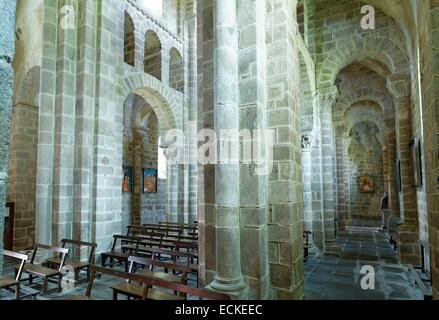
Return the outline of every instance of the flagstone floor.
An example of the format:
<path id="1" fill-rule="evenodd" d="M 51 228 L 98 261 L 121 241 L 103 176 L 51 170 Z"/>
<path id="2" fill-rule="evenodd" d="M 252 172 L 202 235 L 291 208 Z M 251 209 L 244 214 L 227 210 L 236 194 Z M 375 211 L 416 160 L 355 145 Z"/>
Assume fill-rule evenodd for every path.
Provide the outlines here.
<path id="1" fill-rule="evenodd" d="M 353 227 L 348 227 L 346 231 L 337 233 L 337 242 L 342 254 L 338 257 L 328 256 L 311 256 L 305 265 L 305 299 L 310 300 L 423 300 L 423 295 L 409 271 L 407 266 L 398 263 L 397 254 L 389 243 L 388 235 L 377 227 L 377 223 L 372 221 L 355 222 Z M 360 273 L 363 266 L 373 266 L 375 273 L 375 289 L 364 290 L 361 286 L 361 280 L 365 275 Z"/>

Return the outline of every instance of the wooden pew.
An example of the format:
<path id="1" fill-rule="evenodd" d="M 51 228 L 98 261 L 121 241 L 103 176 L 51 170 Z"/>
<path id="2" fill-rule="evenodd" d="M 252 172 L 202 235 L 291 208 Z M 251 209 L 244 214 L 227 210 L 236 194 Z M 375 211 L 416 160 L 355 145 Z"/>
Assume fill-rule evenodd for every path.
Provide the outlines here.
<path id="1" fill-rule="evenodd" d="M 65 260 L 69 250 L 65 248 L 54 247 L 42 244 L 35 244 L 33 252 L 29 263 L 25 263 L 24 267 L 23 272 L 29 274 L 29 278 L 20 281 L 29 281 L 30 284 L 32 284 L 34 278 L 43 278 L 43 295 L 47 297 L 48 291 L 48 282 L 52 281 L 56 283 L 58 292 L 62 292 L 61 282 L 62 278 L 62 269 L 63 269 Z M 61 261 L 59 265 L 57 270 L 51 269 L 42 265 L 36 264 L 34 263 L 38 249 L 42 249 L 50 251 L 57 255 L 61 255 Z M 17 275 L 19 271 L 21 266 L 16 264 L 15 269 Z M 54 281 L 53 278 L 57 278 Z"/>
<path id="2" fill-rule="evenodd" d="M 102 267 L 106 267 L 106 262 L 109 257 L 110 261 L 110 266 L 113 267 L 114 263 L 114 259 L 121 263 L 125 263 L 125 271 L 128 272 L 128 260 L 129 254 L 128 254 L 122 250 L 123 245 L 131 244 L 135 246 L 133 247 L 132 254 L 136 255 L 137 253 L 139 244 L 142 238 L 138 237 L 127 236 L 121 235 L 113 235 L 113 242 L 111 250 L 106 252 L 101 252 L 101 259 Z M 121 249 L 118 251 L 117 244 L 119 240 L 120 242 Z"/>
<path id="3" fill-rule="evenodd" d="M 116 277 L 131 282 L 140 283 L 138 293 L 135 298 L 142 300 L 153 300 L 161 297 L 165 298 L 170 296 L 174 300 L 176 296 L 178 300 L 182 300 L 185 298 L 168 294 L 156 294 L 161 289 L 168 289 L 180 293 L 210 300 L 230 300 L 230 297 L 226 295 L 210 291 L 204 289 L 194 288 L 184 285 L 167 282 L 168 281 L 159 280 L 143 275 L 123 272 L 92 265 L 90 268 L 90 279 L 84 296 L 71 296 L 66 298 L 66 300 L 93 300 L 92 293 L 96 275 L 106 275 Z M 113 295 L 113 299 L 117 299 L 117 295 Z"/>
<path id="4" fill-rule="evenodd" d="M 28 259 L 27 255 L 7 250 L 3 250 L 3 255 L 10 258 L 20 260 L 20 265 L 18 270 L 14 279 L 7 277 L 0 276 L 0 290 L 3 289 L 10 290 L 15 287 L 14 292 L 15 290 L 15 299 L 18 300 L 20 299 L 20 293 L 21 295 L 20 286 L 20 281 L 21 277 L 25 264 Z"/>
<path id="5" fill-rule="evenodd" d="M 230 300 L 230 297 L 203 289 L 193 288 L 181 283 L 172 282 L 146 274 L 141 275 L 150 280 L 149 287 L 147 293 L 147 300 L 185 300 L 188 294 L 202 298 L 216 300 Z M 139 299 L 144 291 L 145 285 L 141 286 L 130 281 L 118 284 L 112 286 L 113 292 L 113 299 L 116 300 L 119 294 L 125 295 L 129 298 L 134 298 Z M 153 262 L 149 259 L 135 257 L 129 257 L 130 265 L 130 269 L 134 264 L 145 265 L 149 265 Z M 159 289 L 168 289 L 174 291 L 175 295 L 174 296 Z M 186 297 L 180 295 L 182 294 L 186 296 Z"/>
<path id="6" fill-rule="evenodd" d="M 70 296 L 65 298 L 65 300 L 95 300 L 92 296 L 92 292 L 96 276 L 102 277 L 104 275 L 116 277 L 125 280 L 141 283 L 143 284 L 143 289 L 140 295 L 140 300 L 146 300 L 147 298 L 148 289 L 151 284 L 151 280 L 141 275 L 128 273 L 94 265 L 91 265 L 89 269 L 90 273 L 90 279 L 84 296 Z"/>
<path id="7" fill-rule="evenodd" d="M 82 261 L 79 259 L 75 259 L 72 257 L 67 257 L 64 264 L 72 267 L 74 271 L 75 281 L 79 283 L 84 281 L 79 279 L 79 275 L 80 271 L 85 270 L 87 274 L 87 278 L 84 280 L 89 282 L 89 268 L 94 261 L 94 255 L 97 244 L 88 242 L 66 239 L 61 240 L 62 248 L 66 248 L 66 245 L 71 245 L 75 247 L 80 250 L 82 246 L 83 247 L 89 247 L 89 253 L 87 261 Z M 62 257 L 52 258 L 46 259 L 47 264 L 51 267 L 59 267 L 62 261 Z"/>

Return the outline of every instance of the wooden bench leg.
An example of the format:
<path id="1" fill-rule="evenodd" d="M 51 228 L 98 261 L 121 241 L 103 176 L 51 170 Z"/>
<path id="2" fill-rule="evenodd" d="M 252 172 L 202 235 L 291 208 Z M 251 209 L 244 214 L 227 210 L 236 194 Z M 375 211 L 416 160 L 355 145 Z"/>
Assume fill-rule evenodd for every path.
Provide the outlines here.
<path id="1" fill-rule="evenodd" d="M 118 300 L 118 295 L 116 290 L 113 290 L 113 300 Z"/>
<path id="2" fill-rule="evenodd" d="M 74 277 L 75 283 L 78 283 L 79 281 L 79 277 L 80 269 L 75 269 L 74 271 L 75 275 Z"/>
<path id="3" fill-rule="evenodd" d="M 63 276 L 61 273 L 58 277 L 58 292 L 61 293 L 62 291 L 62 287 L 61 283 L 62 285 L 62 280 Z"/>
<path id="4" fill-rule="evenodd" d="M 101 263 L 102 267 L 105 267 L 106 262 L 107 258 L 107 256 L 103 255 L 102 254 L 102 259 Z"/>
<path id="5" fill-rule="evenodd" d="M 20 283 L 18 283 L 16 287 L 16 300 L 19 300 L 20 298 Z"/>
<path id="6" fill-rule="evenodd" d="M 45 298 L 48 294 L 48 278 L 46 278 L 48 277 L 44 278 L 43 289 L 43 296 L 45 296 Z"/>
<path id="7" fill-rule="evenodd" d="M 32 285 L 33 283 L 33 275 L 31 274 L 29 274 L 29 284 Z"/>

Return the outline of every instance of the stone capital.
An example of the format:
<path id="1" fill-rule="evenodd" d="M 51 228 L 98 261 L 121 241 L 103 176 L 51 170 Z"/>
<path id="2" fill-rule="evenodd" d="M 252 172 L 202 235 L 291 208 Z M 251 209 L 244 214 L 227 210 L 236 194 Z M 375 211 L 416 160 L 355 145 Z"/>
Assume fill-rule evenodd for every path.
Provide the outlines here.
<path id="1" fill-rule="evenodd" d="M 307 152 L 311 151 L 313 145 L 314 137 L 312 134 L 305 134 L 301 136 L 301 146 L 302 152 Z"/>
<path id="2" fill-rule="evenodd" d="M 337 99 L 339 94 L 337 86 L 330 86 L 328 87 L 320 88 L 317 90 L 317 94 L 321 103 L 328 103 L 330 104 L 334 103 Z"/>
<path id="3" fill-rule="evenodd" d="M 410 97 L 411 93 L 410 79 L 408 75 L 404 73 L 399 73 L 397 74 L 390 74 L 387 78 L 386 86 L 389 91 L 395 98 L 399 99 L 403 98 Z"/>
<path id="4" fill-rule="evenodd" d="M 347 126 L 343 124 L 341 125 L 336 126 L 336 135 L 339 136 L 344 136 L 344 135 L 347 131 Z"/>

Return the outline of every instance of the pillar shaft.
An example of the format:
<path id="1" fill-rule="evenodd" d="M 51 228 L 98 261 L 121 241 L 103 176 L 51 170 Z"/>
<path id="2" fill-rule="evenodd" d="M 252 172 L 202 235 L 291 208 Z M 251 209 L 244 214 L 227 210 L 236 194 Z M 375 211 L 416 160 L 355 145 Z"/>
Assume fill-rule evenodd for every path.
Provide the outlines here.
<path id="1" fill-rule="evenodd" d="M 227 161 L 222 161 L 221 157 L 227 156 L 219 152 L 215 172 L 216 255 L 216 273 L 214 281 L 210 285 L 213 290 L 229 293 L 232 297 L 243 298 L 244 287 L 241 271 L 239 213 L 240 200 L 239 191 L 239 162 L 234 159 Z M 238 134 L 224 137 L 220 134 L 224 130 L 239 130 L 238 95 L 238 56 L 236 2 L 235 0 L 214 1 L 214 109 L 215 131 L 217 135 L 219 149 L 231 142 L 237 142 Z"/>
<path id="2" fill-rule="evenodd" d="M 410 81 L 407 75 L 401 74 L 391 74 L 387 80 L 387 87 L 394 97 L 396 119 L 397 137 L 397 145 L 401 166 L 401 183 L 402 189 L 399 195 L 400 202 L 401 222 L 403 222 L 399 229 L 399 237 L 400 257 L 402 262 L 416 265 L 420 265 L 420 250 L 416 189 L 413 186 L 411 181 L 410 164 L 410 143 L 412 139 L 411 110 L 411 101 L 410 96 L 411 94 Z"/>
<path id="3" fill-rule="evenodd" d="M 322 159 L 323 185 L 323 205 L 324 219 L 325 241 L 325 253 L 332 254 L 338 254 L 339 250 L 336 244 L 335 221 L 334 198 L 334 182 L 335 180 L 333 166 L 334 148 L 334 144 L 332 124 L 332 108 L 337 96 L 337 87 L 330 87 L 328 88 L 324 88 L 319 91 L 320 101 L 321 132 L 322 150 Z"/>
<path id="4" fill-rule="evenodd" d="M 309 244 L 312 248 L 314 246 L 313 217 L 313 210 L 312 181 L 312 153 L 311 153 L 313 145 L 313 136 L 309 134 L 302 136 L 302 172 L 303 194 L 303 200 L 304 222 L 304 231 L 308 231 L 313 232 L 309 238 Z"/>
<path id="5" fill-rule="evenodd" d="M 197 44 L 198 40 L 197 35 L 197 0 L 189 1 L 188 3 L 187 13 L 189 38 L 189 75 L 188 79 L 189 95 L 189 203 L 188 207 L 189 213 L 189 224 L 198 219 L 198 173 L 197 150 L 198 143 L 197 138 L 198 104 L 197 95 L 198 97 L 197 84 L 198 77 L 197 70 L 197 52 L 198 48 Z"/>

